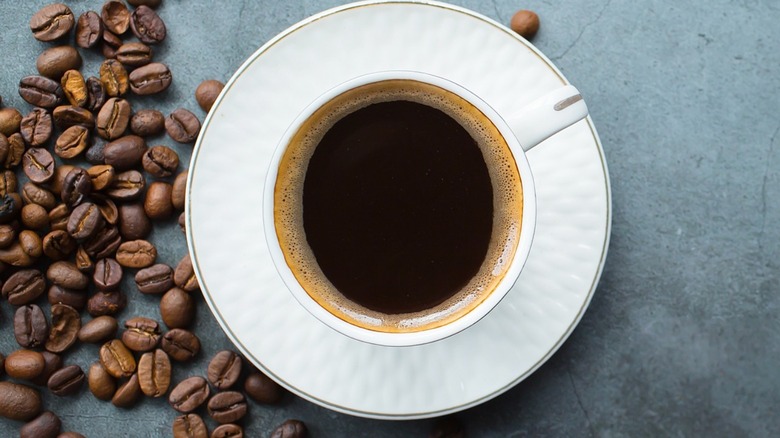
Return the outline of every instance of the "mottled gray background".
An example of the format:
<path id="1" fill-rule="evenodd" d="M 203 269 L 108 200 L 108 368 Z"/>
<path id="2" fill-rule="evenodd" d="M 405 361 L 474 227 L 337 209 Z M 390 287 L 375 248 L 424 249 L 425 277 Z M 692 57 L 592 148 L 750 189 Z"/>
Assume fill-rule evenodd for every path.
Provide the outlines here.
<path id="1" fill-rule="evenodd" d="M 602 139 L 611 174 L 614 213 L 612 238 L 602 282 L 583 321 L 558 353 L 534 375 L 497 399 L 457 415 L 466 425 L 468 436 L 776 436 L 780 429 L 780 321 L 777 316 L 780 284 L 780 153 L 776 139 L 780 126 L 780 6 L 773 0 L 682 2 L 672 0 L 512 1 L 453 1 L 506 24 L 517 8 L 537 10 L 543 25 L 534 42 L 583 91 Z M 168 24 L 168 39 L 154 51 L 156 58 L 172 66 L 175 84 L 160 98 L 133 100 L 134 108 L 155 107 L 166 113 L 181 105 L 203 116 L 192 95 L 197 84 L 206 78 L 228 79 L 241 62 L 266 41 L 300 19 L 343 2 L 332 0 L 246 1 L 164 0 L 159 12 Z M 175 412 L 162 400 L 146 399 L 130 412 L 96 400 L 85 388 L 77 397 L 60 398 L 45 394 L 45 405 L 63 418 L 64 427 L 92 437 L 168 435 Z M 433 421 L 390 422 L 361 419 L 332 412 L 290 395 L 278 408 L 252 404 L 244 425 L 249 437 L 266 436 L 272 427 L 290 416 L 306 421 L 314 437 L 426 437 Z M 30 17 L 46 0 L 0 1 L 0 94 L 6 104 L 29 110 L 15 89 L 20 77 L 35 73 L 35 57 L 50 44 L 36 42 L 26 27 Z M 198 363 L 176 369 L 175 379 L 202 372 L 211 353 L 230 345 L 200 299 L 196 329 L 205 346 Z M 153 234 L 162 262 L 173 264 L 186 252 L 185 240 L 172 221 Z M 119 319 L 139 314 L 158 317 L 157 297 L 140 296 L 127 285 L 132 302 Z M 12 310 L 6 302 L 0 303 L 0 353 L 17 349 L 10 324 Z M 85 345 L 66 355 L 65 361 L 87 367 L 96 358 L 97 346 Z M 101 8 L 102 1 L 67 1 L 76 14 Z M 176 146 L 186 166 L 192 149 L 160 136 L 149 143 Z M 20 424 L 0 418 L 0 436 L 14 436 Z M 85 73 L 96 74 L 99 56 L 85 52 Z"/>

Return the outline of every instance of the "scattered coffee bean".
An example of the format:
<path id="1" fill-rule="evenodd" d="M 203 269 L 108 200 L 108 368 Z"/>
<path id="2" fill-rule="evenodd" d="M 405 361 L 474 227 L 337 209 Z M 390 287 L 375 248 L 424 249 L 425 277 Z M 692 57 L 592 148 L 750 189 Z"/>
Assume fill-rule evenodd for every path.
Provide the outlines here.
<path id="1" fill-rule="evenodd" d="M 0 248 L 7 248 L 10 244 L 14 242 L 16 238 L 16 231 L 14 226 L 9 224 L 0 225 Z"/>
<path id="2" fill-rule="evenodd" d="M 52 114 L 53 119 L 55 124 L 59 129 L 64 130 L 72 126 L 79 125 L 89 129 L 94 128 L 94 116 L 89 110 L 71 105 L 62 105 L 55 108 Z M 68 159 L 72 157 L 64 157 Z"/>
<path id="3" fill-rule="evenodd" d="M 77 365 L 69 365 L 55 372 L 49 379 L 47 385 L 50 391 L 57 396 L 66 396 L 76 394 L 82 387 L 85 379 L 85 375 L 82 369 Z"/>
<path id="4" fill-rule="evenodd" d="M 79 246 L 76 251 L 74 263 L 79 271 L 87 275 L 91 274 L 94 270 L 94 264 L 92 260 L 86 252 L 83 246 Z"/>
<path id="5" fill-rule="evenodd" d="M 41 351 L 45 363 L 43 372 L 37 377 L 30 381 L 34 384 L 41 386 L 46 386 L 48 381 L 52 374 L 62 368 L 63 364 L 62 359 L 58 354 L 47 351 Z"/>
<path id="6" fill-rule="evenodd" d="M 160 327 L 158 323 L 150 318 L 140 317 L 136 317 L 130 319 L 125 322 L 125 330 L 122 335 L 122 341 L 125 346 L 130 349 L 137 352 L 144 352 L 149 351 L 157 347 L 161 338 Z"/>
<path id="7" fill-rule="evenodd" d="M 64 96 L 61 86 L 58 82 L 43 76 L 31 75 L 33 76 L 27 76 L 21 79 L 19 85 L 19 94 L 25 101 L 34 106 L 45 108 L 53 108 L 60 104 Z"/>
<path id="8" fill-rule="evenodd" d="M 203 404 L 208 398 L 210 394 L 210 390 L 207 381 L 203 378 L 199 376 L 193 376 L 182 381 L 173 388 L 169 396 L 168 400 L 172 407 L 179 412 L 184 413 L 188 413 L 193 411 Z"/>
<path id="9" fill-rule="evenodd" d="M 14 335 L 17 342 L 22 348 L 38 348 L 44 345 L 48 338 L 49 326 L 48 322 L 41 308 L 35 304 L 29 304 L 19 307 L 15 312 L 13 321 Z"/>
<path id="10" fill-rule="evenodd" d="M 152 49 L 145 44 L 138 42 L 128 42 L 119 47 L 116 52 L 116 59 L 120 61 L 124 66 L 131 67 L 139 67 L 150 63 L 152 59 Z"/>
<path id="11" fill-rule="evenodd" d="M 304 438 L 308 436 L 308 430 L 302 421 L 294 419 L 288 419 L 272 431 L 269 438 Z"/>
<path id="12" fill-rule="evenodd" d="M 240 376 L 242 365 L 242 360 L 240 356 L 234 352 L 229 350 L 222 350 L 215 355 L 210 362 L 207 369 L 207 377 L 210 383 L 216 388 L 221 390 L 229 388 L 235 384 Z"/>
<path id="13" fill-rule="evenodd" d="M 48 213 L 45 208 L 37 204 L 26 204 L 21 211 L 21 217 L 22 225 L 29 229 L 36 230 L 43 230 L 49 226 Z"/>
<path id="14" fill-rule="evenodd" d="M 85 80 L 79 71 L 71 69 L 65 72 L 61 79 L 61 85 L 65 97 L 71 105 L 78 107 L 83 107 L 87 104 L 88 98 L 88 90 Z"/>
<path id="15" fill-rule="evenodd" d="M 32 350 L 20 349 L 9 354 L 5 359 L 5 372 L 10 377 L 21 380 L 31 380 L 36 378 L 44 371 L 45 361 L 41 353 Z"/>
<path id="16" fill-rule="evenodd" d="M 19 240 L 19 245 L 26 254 L 33 258 L 38 258 L 43 254 L 42 247 L 42 242 L 40 236 L 35 231 L 29 230 L 22 230 L 19 234 L 18 238 Z"/>
<path id="17" fill-rule="evenodd" d="M 201 125 L 197 117 L 191 112 L 182 108 L 180 108 L 173 111 L 165 120 L 165 128 L 170 137 L 175 141 L 181 143 L 191 143 L 195 141 L 199 133 Z"/>
<path id="18" fill-rule="evenodd" d="M 113 97 L 117 97 L 123 95 L 127 92 L 129 85 L 128 73 L 122 64 L 118 61 L 114 59 L 106 59 L 101 65 L 99 71 L 100 80 L 107 95 Z M 104 32 L 104 36 L 108 34 Z"/>
<path id="19" fill-rule="evenodd" d="M 106 99 L 106 94 L 102 83 L 98 77 L 89 77 L 86 81 L 86 85 L 88 93 L 88 97 L 85 106 L 88 109 L 93 112 L 98 111 L 103 105 Z"/>
<path id="20" fill-rule="evenodd" d="M 146 268 L 142 269 L 137 272 L 135 276 L 135 283 L 139 292 L 146 294 L 160 294 L 166 292 L 174 286 L 173 279 L 173 270 L 170 266 L 163 264 L 156 264 Z"/>
<path id="21" fill-rule="evenodd" d="M 87 379 L 90 392 L 98 399 L 107 401 L 112 399 L 116 391 L 116 381 L 105 369 L 100 362 L 94 362 L 90 367 L 88 371 L 88 375 Z"/>
<path id="22" fill-rule="evenodd" d="M 88 282 L 87 276 L 80 272 L 72 262 L 64 261 L 56 261 L 49 266 L 46 273 L 46 278 L 54 284 L 69 289 L 82 290 L 87 288 Z"/>
<path id="23" fill-rule="evenodd" d="M 154 245 L 147 241 L 139 239 L 122 243 L 117 250 L 116 255 L 116 259 L 122 266 L 132 268 L 144 268 L 150 266 L 155 262 L 157 255 L 157 251 Z"/>
<path id="24" fill-rule="evenodd" d="M 102 20 L 106 29 L 117 35 L 120 35 L 126 32 L 129 28 L 131 15 L 124 3 L 112 0 L 105 3 L 102 8 L 101 13 Z"/>
<path id="25" fill-rule="evenodd" d="M 131 115 L 132 110 L 130 104 L 127 100 L 120 98 L 109 98 L 100 110 L 96 119 L 96 126 L 98 135 L 107 140 L 114 140 L 121 137 L 127 129 Z"/>
<path id="26" fill-rule="evenodd" d="M 212 79 L 203 81 L 196 89 L 195 94 L 195 98 L 199 105 L 204 111 L 209 112 L 220 93 L 224 87 L 224 83 Z"/>
<path id="27" fill-rule="evenodd" d="M 106 188 L 113 182 L 115 175 L 115 169 L 110 165 L 101 164 L 99 165 L 95 165 L 87 169 L 87 172 L 91 179 L 93 191 L 100 191 Z"/>
<path id="28" fill-rule="evenodd" d="M 540 21 L 537 14 L 528 10 L 518 10 L 512 17 L 510 21 L 510 28 L 517 33 L 526 39 L 530 40 L 535 36 L 539 29 L 540 25 Z"/>
<path id="29" fill-rule="evenodd" d="M 22 119 L 22 115 L 16 108 L 0 108 L 0 133 L 6 136 L 10 136 L 19 130 Z"/>
<path id="30" fill-rule="evenodd" d="M 166 36 L 166 27 L 162 19 L 150 8 L 142 4 L 132 13 L 132 17 L 130 23 L 133 34 L 141 41 L 148 44 L 157 44 L 162 42 Z"/>
<path id="31" fill-rule="evenodd" d="M 99 316 L 84 324 L 78 334 L 78 338 L 81 342 L 92 343 L 100 343 L 114 337 L 118 328 L 118 324 L 115 318 L 107 315 Z"/>
<path id="32" fill-rule="evenodd" d="M 133 406 L 141 396 L 142 394 L 137 373 L 132 375 L 128 380 L 119 386 L 111 401 L 114 406 L 125 408 L 129 408 Z"/>
<path id="33" fill-rule="evenodd" d="M 151 231 L 152 225 L 144 210 L 143 205 L 139 204 L 123 204 L 118 207 L 119 211 L 119 231 L 123 238 L 127 240 L 132 240 L 143 239 L 147 237 Z"/>
<path id="34" fill-rule="evenodd" d="M 45 345 L 46 350 L 55 353 L 62 353 L 74 345 L 77 339 L 79 330 L 81 329 L 81 321 L 79 313 L 74 308 L 64 304 L 55 304 L 51 306 L 51 323 L 48 340 Z"/>
<path id="35" fill-rule="evenodd" d="M 40 75 L 52 79 L 59 81 L 65 72 L 69 70 L 78 70 L 82 64 L 82 60 L 81 56 L 77 50 L 70 46 L 57 46 L 45 50 L 39 55 L 36 61 L 36 67 Z"/>
<path id="36" fill-rule="evenodd" d="M 105 292 L 101 291 L 94 294 L 87 302 L 87 312 L 94 317 L 106 315 L 115 315 L 126 307 L 127 303 L 126 295 L 120 291 Z"/>
<path id="37" fill-rule="evenodd" d="M 174 438 L 208 438 L 209 436 L 206 426 L 203 420 L 199 415 L 192 413 L 176 417 L 173 423 L 172 429 Z"/>
<path id="38" fill-rule="evenodd" d="M 162 349 L 174 360 L 183 362 L 192 360 L 199 353 L 201 346 L 198 337 L 192 332 L 182 329 L 172 329 L 163 335 L 162 344 Z"/>
<path id="39" fill-rule="evenodd" d="M 102 216 L 106 222 L 112 225 L 116 224 L 118 220 L 118 208 L 115 203 L 111 199 L 101 195 L 97 194 L 93 195 L 93 199 L 101 213 Z"/>
<path id="40" fill-rule="evenodd" d="M 160 93 L 168 88 L 172 81 L 172 75 L 168 67 L 161 63 L 153 62 L 138 68 L 129 74 L 129 84 L 132 91 L 138 95 L 148 95 Z"/>
<path id="41" fill-rule="evenodd" d="M 88 128 L 80 125 L 75 125 L 68 128 L 57 138 L 54 149 L 55 154 L 61 158 L 68 159 L 74 158 L 80 154 L 86 149 L 90 142 L 90 132 Z"/>
<path id="42" fill-rule="evenodd" d="M 159 181 L 155 181 L 150 184 L 147 190 L 144 205 L 144 210 L 147 216 L 153 220 L 159 220 L 166 219 L 172 215 L 174 210 L 171 199 L 172 189 L 171 184 Z"/>
<path id="43" fill-rule="evenodd" d="M 174 276 L 174 283 L 180 288 L 188 292 L 198 291 L 199 287 L 194 271 L 191 260 L 190 255 L 186 254 L 179 262 L 175 269 Z"/>
<path id="44" fill-rule="evenodd" d="M 285 391 L 280 385 L 261 372 L 254 371 L 245 378 L 244 386 L 244 390 L 249 397 L 258 403 L 269 404 L 273 404 L 280 401 Z"/>
<path id="45" fill-rule="evenodd" d="M 28 267 L 34 264 L 36 260 L 27 253 L 17 241 L 8 247 L 0 249 L 0 261 L 8 265 L 20 267 Z"/>
<path id="46" fill-rule="evenodd" d="M 31 182 L 26 182 L 22 188 L 21 195 L 25 203 L 41 205 L 44 209 L 49 210 L 53 209 L 56 205 L 56 200 L 53 194 L 49 191 L 36 185 Z"/>
<path id="47" fill-rule="evenodd" d="M 87 239 L 93 236 L 103 227 L 105 222 L 98 208 L 95 204 L 89 202 L 85 202 L 75 208 L 69 218 L 67 225 L 67 231 L 73 238 L 81 240 Z"/>
<path id="48" fill-rule="evenodd" d="M 114 258 L 105 258 L 97 261 L 93 275 L 93 283 L 100 291 L 109 291 L 116 290 L 119 286 L 121 282 L 123 274 L 122 268 Z"/>
<path id="49" fill-rule="evenodd" d="M 138 377 L 140 386 L 143 393 L 150 397 L 158 397 L 162 396 L 168 391 L 171 380 L 171 363 L 167 354 L 163 350 L 158 349 L 145 353 L 141 357 L 138 364 Z"/>
<path id="50" fill-rule="evenodd" d="M 146 144 L 143 138 L 135 135 L 126 135 L 111 142 L 106 145 L 103 152 L 104 156 L 105 164 L 111 165 L 118 171 L 130 169 L 138 166 L 141 162 L 143 156 L 147 149 Z"/>
<path id="51" fill-rule="evenodd" d="M 0 172 L 0 195 L 13 195 L 17 190 L 18 180 L 14 172 L 10 170 L 7 170 Z"/>
<path id="52" fill-rule="evenodd" d="M 61 198 L 64 203 L 70 207 L 78 206 L 91 193 L 92 187 L 92 181 L 90 176 L 85 169 L 79 167 L 75 167 L 66 175 L 62 185 Z"/>
<path id="53" fill-rule="evenodd" d="M 157 135 L 163 132 L 165 125 L 165 116 L 160 111 L 151 109 L 144 109 L 135 113 L 132 117 L 130 123 L 130 129 L 136 135 L 144 137 Z"/>
<path id="54" fill-rule="evenodd" d="M 1 289 L 3 297 L 11 304 L 17 306 L 25 305 L 34 301 L 42 294 L 46 287 L 46 283 L 41 271 L 37 269 L 24 269 L 13 274 L 6 280 Z"/>
<path id="55" fill-rule="evenodd" d="M 145 152 L 142 158 L 142 164 L 144 169 L 150 174 L 158 178 L 165 178 L 172 175 L 177 170 L 179 163 L 179 158 L 177 153 L 172 149 L 166 146 L 158 145 L 150 148 Z"/>
<path id="56" fill-rule="evenodd" d="M 209 415 L 216 421 L 221 424 L 236 422 L 244 417 L 247 411 L 247 404 L 245 400 L 244 395 L 239 392 L 233 391 L 226 391 L 215 394 L 208 402 L 207 407 Z"/>
<path id="57" fill-rule="evenodd" d="M 68 221 L 71 213 L 70 209 L 67 205 L 63 204 L 59 204 L 52 208 L 49 212 L 49 219 L 50 225 L 52 230 L 66 230 Z"/>
<path id="58" fill-rule="evenodd" d="M 56 3 L 45 6 L 36 12 L 31 18 L 29 26 L 34 36 L 37 40 L 47 42 L 56 40 L 67 35 L 73 27 L 75 20 L 72 11 L 65 5 L 60 3 Z"/>
<path id="59" fill-rule="evenodd" d="M 17 167 L 21 162 L 22 158 L 27 146 L 23 138 L 20 133 L 17 132 L 8 137 L 8 152 L 5 159 L 2 163 L 8 169 Z"/>
<path id="60" fill-rule="evenodd" d="M 23 156 L 23 170 L 26 175 L 33 183 L 42 184 L 51 180 L 54 175 L 55 162 L 51 154 L 44 148 L 35 147 L 27 150 Z"/>
<path id="61" fill-rule="evenodd" d="M 57 229 L 47 234 L 43 240 L 43 251 L 46 256 L 53 260 L 62 260 L 68 258 L 71 253 L 76 250 L 76 242 L 67 231 Z M 53 229 L 56 223 L 52 221 L 52 212 L 50 212 L 49 217 L 51 226 Z"/>
<path id="62" fill-rule="evenodd" d="M 223 424 L 219 426 L 211 433 L 210 438 L 244 438 L 243 430 L 241 427 L 235 424 Z"/>
<path id="63" fill-rule="evenodd" d="M 77 310 L 82 310 L 86 306 L 88 297 L 87 296 L 86 291 L 76 291 L 67 289 L 53 284 L 48 291 L 48 300 L 50 304 L 64 304 L 72 307 Z"/>
<path id="64" fill-rule="evenodd" d="M 94 259 L 98 259 L 108 257 L 115 253 L 115 252 L 121 243 L 121 237 L 115 227 L 111 226 L 106 226 L 95 234 L 93 237 L 84 242 L 83 246 L 88 255 Z"/>
<path id="65" fill-rule="evenodd" d="M 102 41 L 102 37 L 104 26 L 101 18 L 95 11 L 87 11 L 79 16 L 76 26 L 75 37 L 75 41 L 78 46 L 85 49 L 94 47 L 98 42 Z"/>
<path id="66" fill-rule="evenodd" d="M 180 211 L 184 210 L 186 197 L 186 183 L 188 171 L 189 170 L 185 170 L 177 175 L 173 183 L 171 198 L 172 204 L 175 209 Z"/>
<path id="67" fill-rule="evenodd" d="M 99 354 L 100 362 L 109 374 L 116 378 L 130 377 L 136 371 L 136 362 L 131 351 L 118 339 L 114 339 L 104 344 L 100 349 Z"/>
<path id="68" fill-rule="evenodd" d="M 57 438 L 61 430 L 61 420 L 53 413 L 49 411 L 45 411 L 35 418 L 20 428 L 19 433 L 20 438 Z"/>
<path id="69" fill-rule="evenodd" d="M 186 328 L 191 324 L 195 316 L 195 304 L 194 300 L 190 294 L 177 287 L 174 287 L 164 294 L 160 302 L 160 313 L 163 321 L 168 328 Z M 221 389 L 225 389 L 218 386 L 216 386 Z"/>
<path id="70" fill-rule="evenodd" d="M 41 412 L 42 406 L 42 402 L 40 394 L 37 390 L 28 386 L 9 382 L 0 382 L 0 416 L 13 420 L 20 421 L 28 421 L 36 417 Z"/>
<path id="71" fill-rule="evenodd" d="M 113 33 L 107 29 L 104 29 L 103 36 L 103 43 L 101 47 L 101 51 L 104 58 L 109 59 L 115 59 L 116 55 L 116 50 L 124 43 L 121 39 Z"/>

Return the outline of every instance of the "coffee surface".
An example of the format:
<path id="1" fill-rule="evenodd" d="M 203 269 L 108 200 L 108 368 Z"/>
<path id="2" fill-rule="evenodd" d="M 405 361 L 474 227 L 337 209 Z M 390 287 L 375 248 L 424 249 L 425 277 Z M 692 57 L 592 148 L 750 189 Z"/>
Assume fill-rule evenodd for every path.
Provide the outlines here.
<path id="1" fill-rule="evenodd" d="M 440 110 L 420 103 L 401 100 L 371 104 L 342 118 L 323 137 L 310 160 L 305 179 L 303 195 L 303 221 L 307 240 L 322 271 L 338 290 L 349 299 L 372 310 L 391 314 L 416 312 L 436 306 L 463 288 L 477 272 L 485 257 L 491 235 L 493 212 L 493 192 L 487 167 L 475 140 L 458 122 Z"/>

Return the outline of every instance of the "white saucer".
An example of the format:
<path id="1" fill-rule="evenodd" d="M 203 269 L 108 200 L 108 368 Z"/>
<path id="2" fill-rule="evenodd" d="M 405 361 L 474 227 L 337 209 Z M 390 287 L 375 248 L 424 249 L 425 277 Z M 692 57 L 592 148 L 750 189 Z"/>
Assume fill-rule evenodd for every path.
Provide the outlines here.
<path id="1" fill-rule="evenodd" d="M 437 416 L 471 407 L 501 394 L 531 374 L 559 348 L 580 320 L 596 287 L 606 254 L 611 221 L 609 180 L 599 139 L 590 119 L 579 122 L 533 149 L 528 156 L 536 181 L 538 201 L 537 233 L 527 264 L 516 285 L 488 316 L 462 333 L 430 345 L 398 348 L 381 347 L 352 340 L 323 325 L 296 302 L 277 274 L 267 249 L 262 226 L 261 197 L 264 178 L 273 149 L 294 117 L 320 93 L 352 77 L 379 70 L 396 69 L 417 70 L 448 78 L 475 92 L 502 114 L 510 114 L 539 96 L 568 82 L 536 48 L 493 20 L 464 9 L 436 2 L 390 2 L 351 4 L 327 11 L 293 26 L 260 48 L 234 75 L 205 122 L 191 161 L 188 185 L 187 239 L 202 291 L 217 320 L 240 351 L 261 370 L 299 396 L 326 407 L 353 415 L 387 419 L 407 419 Z"/>

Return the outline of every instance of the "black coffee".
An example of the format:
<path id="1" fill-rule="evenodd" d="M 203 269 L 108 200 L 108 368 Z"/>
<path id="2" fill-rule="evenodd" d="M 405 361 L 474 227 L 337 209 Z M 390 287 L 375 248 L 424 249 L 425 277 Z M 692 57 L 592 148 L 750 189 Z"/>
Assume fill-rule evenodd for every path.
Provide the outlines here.
<path id="1" fill-rule="evenodd" d="M 493 192 L 487 167 L 475 139 L 455 120 L 440 110 L 420 103 L 400 100 L 372 104 L 343 117 L 325 135 L 317 146 L 307 168 L 303 196 L 303 222 L 307 240 L 323 273 L 345 297 L 370 309 L 389 314 L 416 312 L 436 306 L 463 288 L 477 272 L 485 257 L 491 235 L 493 211 Z"/>

